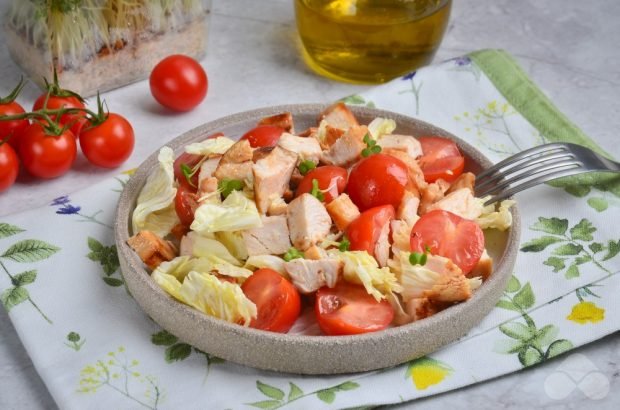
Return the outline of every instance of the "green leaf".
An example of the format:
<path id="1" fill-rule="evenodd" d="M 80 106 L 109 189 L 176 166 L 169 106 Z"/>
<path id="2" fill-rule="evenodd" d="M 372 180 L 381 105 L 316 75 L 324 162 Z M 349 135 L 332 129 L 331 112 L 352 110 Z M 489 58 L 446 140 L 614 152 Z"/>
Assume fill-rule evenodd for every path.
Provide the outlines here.
<path id="1" fill-rule="evenodd" d="M 534 365 L 543 361 L 543 357 L 539 351 L 531 347 L 527 347 L 518 353 L 518 358 L 522 365 L 526 367 Z"/>
<path id="2" fill-rule="evenodd" d="M 509 310 L 516 311 L 520 311 L 519 307 L 518 307 L 512 302 L 508 300 L 501 299 L 497 302 L 496 307 L 497 307 Z"/>
<path id="3" fill-rule="evenodd" d="M 499 330 L 506 335 L 514 339 L 517 339 L 522 341 L 526 341 L 530 339 L 534 336 L 531 329 L 527 326 L 518 322 L 509 322 L 503 324 L 499 326 Z"/>
<path id="4" fill-rule="evenodd" d="M 151 341 L 154 345 L 163 346 L 170 346 L 174 344 L 178 341 L 178 338 L 174 335 L 165 330 L 163 330 L 157 333 L 156 333 L 151 336 Z"/>
<path id="5" fill-rule="evenodd" d="M 586 254 L 586 255 L 579 256 L 575 258 L 575 264 L 579 265 L 592 261 L 592 257 L 591 256 Z"/>
<path id="6" fill-rule="evenodd" d="M 604 246 L 600 243 L 595 242 L 588 245 L 589 249 L 594 253 L 597 253 L 603 250 L 604 250 Z"/>
<path id="7" fill-rule="evenodd" d="M 579 254 L 583 249 L 583 246 L 581 245 L 571 243 L 567 243 L 561 245 L 555 249 L 554 249 L 552 253 L 553 255 L 562 256 L 570 256 Z"/>
<path id="8" fill-rule="evenodd" d="M 48 258 L 55 253 L 60 250 L 60 248 L 43 241 L 32 239 L 20 241 L 13 245 L 0 256 L 20 263 L 26 263 L 40 261 Z"/>
<path id="9" fill-rule="evenodd" d="M 258 389 L 259 390 L 266 396 L 273 399 L 280 401 L 284 398 L 285 394 L 282 390 L 264 383 L 260 382 L 262 381 L 257 380 L 256 385 Z"/>
<path id="10" fill-rule="evenodd" d="M 317 397 L 322 401 L 329 404 L 333 403 L 335 399 L 335 392 L 331 389 L 325 389 L 317 392 Z"/>
<path id="11" fill-rule="evenodd" d="M 586 196 L 591 190 L 590 186 L 584 185 L 572 185 L 564 188 L 565 191 L 570 194 L 577 197 L 581 198 Z"/>
<path id="12" fill-rule="evenodd" d="M 568 340 L 564 339 L 560 339 L 555 341 L 551 343 L 546 352 L 545 356 L 548 358 L 552 358 L 572 349 L 574 345 Z"/>
<path id="13" fill-rule="evenodd" d="M 26 231 L 16 226 L 6 223 L 0 223 L 0 238 L 3 238 L 11 236 Z"/>
<path id="14" fill-rule="evenodd" d="M 365 99 L 359 95 L 355 94 L 346 97 L 340 100 L 341 101 L 347 104 L 360 105 L 364 104 L 365 103 Z"/>
<path id="15" fill-rule="evenodd" d="M 535 297 L 529 282 L 514 296 L 513 301 L 523 309 L 528 309 L 532 307 L 535 302 Z"/>
<path id="16" fill-rule="evenodd" d="M 592 233 L 596 232 L 597 229 L 593 226 L 591 222 L 584 218 L 577 224 L 570 229 L 570 234 L 572 239 L 577 240 L 586 241 L 588 242 L 593 240 Z"/>
<path id="17" fill-rule="evenodd" d="M 37 275 L 37 271 L 35 270 L 30 270 L 13 276 L 12 282 L 14 286 L 22 286 L 33 283 L 36 279 Z"/>
<path id="18" fill-rule="evenodd" d="M 609 205 L 606 199 L 605 198 L 597 197 L 592 197 L 587 200 L 588 205 L 592 208 L 596 210 L 598 212 L 602 212 L 606 210 L 607 209 Z"/>
<path id="19" fill-rule="evenodd" d="M 101 251 L 104 249 L 104 245 L 103 245 L 98 241 L 92 237 L 88 237 L 87 242 L 88 246 L 90 250 L 96 253 Z"/>
<path id="20" fill-rule="evenodd" d="M 353 390 L 359 388 L 359 384 L 355 382 L 349 381 L 342 383 L 334 387 L 338 389 L 338 390 L 345 391 Z"/>
<path id="21" fill-rule="evenodd" d="M 539 348 L 549 345 L 554 341 L 557 336 L 559 332 L 559 328 L 554 325 L 546 325 L 538 331 L 536 337 L 534 341 Z"/>
<path id="22" fill-rule="evenodd" d="M 261 401 L 252 403 L 248 403 L 247 405 L 258 408 L 267 410 L 276 408 L 280 406 L 281 406 L 282 402 L 281 401 L 273 400 L 263 400 L 265 401 Z"/>
<path id="23" fill-rule="evenodd" d="M 565 258 L 560 258 L 552 256 L 543 262 L 544 266 L 545 265 L 553 267 L 553 272 L 556 273 L 565 268 Z"/>
<path id="24" fill-rule="evenodd" d="M 25 288 L 21 287 L 11 287 L 3 292 L 0 296 L 0 299 L 6 310 L 9 311 L 15 306 L 25 301 L 29 298 L 29 293 Z"/>
<path id="25" fill-rule="evenodd" d="M 295 384 L 291 382 L 289 382 L 290 388 L 288 399 L 289 402 L 293 400 L 295 400 L 302 396 L 303 396 L 303 391 Z"/>
<path id="26" fill-rule="evenodd" d="M 619 239 L 616 243 L 612 240 L 611 239 L 608 243 L 606 255 L 603 257 L 602 261 L 605 261 L 610 259 L 614 257 L 619 253 L 620 253 L 620 241 Z"/>
<path id="27" fill-rule="evenodd" d="M 524 252 L 539 252 L 544 250 L 550 245 L 560 242 L 564 242 L 566 240 L 558 237 L 548 236 L 542 236 L 544 237 L 537 238 L 523 244 L 520 250 Z"/>
<path id="28" fill-rule="evenodd" d="M 513 275 L 511 275 L 511 277 L 508 283 L 506 290 L 506 292 L 510 293 L 514 293 L 518 291 L 521 287 L 521 285 L 517 277 Z"/>
<path id="29" fill-rule="evenodd" d="M 305 176 L 307 173 L 316 168 L 316 163 L 310 160 L 305 160 L 301 161 L 298 167 L 299 172 L 303 175 Z"/>
<path id="30" fill-rule="evenodd" d="M 576 264 L 571 264 L 567 271 L 566 270 L 565 277 L 567 279 L 571 279 L 576 278 L 580 276 L 580 273 L 578 268 Z"/>
<path id="31" fill-rule="evenodd" d="M 568 219 L 550 218 L 539 217 L 536 223 L 529 228 L 536 231 L 541 231 L 546 233 L 558 235 L 563 235 L 568 228 Z"/>
<path id="32" fill-rule="evenodd" d="M 234 190 L 238 191 L 242 190 L 244 186 L 244 182 L 240 180 L 230 179 L 224 178 L 218 182 L 218 188 L 225 199 Z"/>
<path id="33" fill-rule="evenodd" d="M 103 277 L 102 280 L 108 285 L 112 287 L 119 287 L 123 285 L 124 283 L 125 282 L 121 279 L 114 278 L 110 277 Z"/>
<path id="34" fill-rule="evenodd" d="M 75 332 L 71 332 L 67 335 L 66 339 L 71 342 L 79 342 L 81 338 L 79 334 Z"/>
<path id="35" fill-rule="evenodd" d="M 192 348 L 189 344 L 183 343 L 178 343 L 168 347 L 165 351 L 165 358 L 166 362 L 171 363 L 175 361 L 185 360 L 191 353 Z"/>

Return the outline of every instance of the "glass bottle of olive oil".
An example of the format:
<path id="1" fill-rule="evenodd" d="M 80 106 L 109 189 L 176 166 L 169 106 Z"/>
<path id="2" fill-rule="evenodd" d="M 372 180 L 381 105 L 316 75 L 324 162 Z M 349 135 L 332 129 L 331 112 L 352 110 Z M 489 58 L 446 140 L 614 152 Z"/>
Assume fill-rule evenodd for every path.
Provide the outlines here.
<path id="1" fill-rule="evenodd" d="M 381 83 L 404 74 L 430 62 L 441 41 L 449 19 L 451 0 L 295 0 L 297 26 L 303 47 L 304 58 L 309 66 L 318 73 L 334 79 L 358 83 Z"/>

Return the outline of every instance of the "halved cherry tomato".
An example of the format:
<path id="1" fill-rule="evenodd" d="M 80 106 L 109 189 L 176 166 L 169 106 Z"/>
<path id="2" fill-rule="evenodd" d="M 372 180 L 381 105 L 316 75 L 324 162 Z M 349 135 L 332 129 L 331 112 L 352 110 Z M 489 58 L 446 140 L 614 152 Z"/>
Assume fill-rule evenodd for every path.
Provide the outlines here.
<path id="1" fill-rule="evenodd" d="M 357 219 L 350 223 L 346 230 L 346 236 L 350 242 L 350 250 L 367 251 L 370 255 L 374 255 L 375 248 L 381 232 L 385 225 L 390 223 L 393 218 L 394 220 L 395 212 L 393 205 L 385 205 L 373 208 L 364 211 Z"/>
<path id="2" fill-rule="evenodd" d="M 240 138 L 249 140 L 251 147 L 255 148 L 262 147 L 271 147 L 276 145 L 284 130 L 279 127 L 271 125 L 260 125 L 249 131 Z"/>
<path id="3" fill-rule="evenodd" d="M 0 193 L 13 185 L 17 177 L 19 169 L 19 160 L 13 148 L 8 143 L 0 141 Z"/>
<path id="4" fill-rule="evenodd" d="M 19 147 L 19 155 L 26 170 L 31 174 L 40 178 L 54 178 L 64 174 L 68 171 L 76 158 L 77 150 L 76 140 L 73 134 L 69 129 L 58 135 L 49 135 L 41 125 L 37 123 L 33 123 L 24 130 Z"/>
<path id="5" fill-rule="evenodd" d="M 430 248 L 430 253 L 439 255 L 450 259 L 466 274 L 476 266 L 484 250 L 485 242 L 483 232 L 477 223 L 447 211 L 435 210 L 422 215 L 413 226 L 410 239 L 411 251 L 416 252 L 425 252 L 426 247 Z"/>
<path id="6" fill-rule="evenodd" d="M 182 224 L 186 226 L 190 226 L 194 219 L 194 214 L 198 204 L 196 194 L 194 189 L 188 185 L 184 184 L 180 184 L 177 189 L 177 192 L 175 198 L 175 210 Z"/>
<path id="7" fill-rule="evenodd" d="M 383 205 L 390 204 L 396 209 L 399 205 L 405 190 L 404 188 L 408 180 L 408 172 L 407 167 L 403 162 L 396 158 L 385 154 L 376 154 L 360 160 L 353 168 L 349 176 L 347 191 L 352 200 L 359 208 L 362 211 L 375 207 Z"/>
<path id="8" fill-rule="evenodd" d="M 425 180 L 430 183 L 435 181 L 440 178 L 450 182 L 454 181 L 463 172 L 464 166 L 464 159 L 457 146 L 453 141 L 446 138 L 431 136 L 426 137 L 419 137 L 418 140 L 422 145 L 423 156 L 417 160 L 424 174 Z"/>
<path id="9" fill-rule="evenodd" d="M 79 137 L 80 146 L 84 154 L 91 163 L 101 167 L 112 168 L 117 167 L 127 160 L 133 151 L 134 143 L 134 132 L 130 123 L 123 117 L 114 113 L 109 113 L 103 122 L 93 127 L 90 123 L 83 128 Z"/>
<path id="10" fill-rule="evenodd" d="M 394 311 L 390 303 L 386 299 L 378 303 L 373 296 L 369 295 L 363 286 L 351 284 L 341 280 L 334 288 L 324 287 L 318 290 L 316 294 L 315 311 L 318 323 L 322 331 L 328 335 L 349 335 L 365 333 L 383 330 L 393 321 Z"/>
<path id="11" fill-rule="evenodd" d="M 189 169 L 193 169 L 203 158 L 201 155 L 191 154 L 184 152 L 176 158 L 173 165 L 174 175 L 179 184 L 183 184 L 192 187 L 195 193 L 198 187 L 199 171 L 196 171 L 189 180 L 185 176 L 182 170 L 182 164 L 186 165 Z M 222 132 L 218 132 L 205 137 L 208 139 L 224 136 Z"/>
<path id="12" fill-rule="evenodd" d="M 335 199 L 339 194 L 343 192 L 346 186 L 348 174 L 346 169 L 336 166 L 321 166 L 307 173 L 298 185 L 296 192 L 296 196 L 299 196 L 304 193 L 309 193 L 313 190 L 312 182 L 315 178 L 318 183 L 318 188 L 323 191 L 324 197 L 324 202 L 328 203 Z"/>
<path id="13" fill-rule="evenodd" d="M 284 333 L 290 329 L 300 314 L 301 306 L 301 302 L 299 294 L 297 290 L 288 280 L 284 278 L 277 272 L 271 269 L 265 268 L 256 270 L 243 284 L 242 289 L 244 293 L 257 307 L 257 318 L 251 321 L 250 327 L 270 331 Z"/>
<path id="14" fill-rule="evenodd" d="M 72 95 L 64 96 L 59 96 L 51 94 L 47 100 L 47 103 L 45 107 L 44 106 L 47 95 L 48 94 L 44 93 L 38 97 L 33 106 L 33 111 L 45 108 L 50 110 L 63 108 L 85 108 L 84 103 L 77 97 Z M 71 124 L 70 128 L 75 138 L 79 137 L 82 128 L 86 121 L 86 114 L 82 112 L 77 113 L 70 113 L 62 115 L 58 123 L 62 125 Z M 56 118 L 52 115 L 52 119 Z"/>

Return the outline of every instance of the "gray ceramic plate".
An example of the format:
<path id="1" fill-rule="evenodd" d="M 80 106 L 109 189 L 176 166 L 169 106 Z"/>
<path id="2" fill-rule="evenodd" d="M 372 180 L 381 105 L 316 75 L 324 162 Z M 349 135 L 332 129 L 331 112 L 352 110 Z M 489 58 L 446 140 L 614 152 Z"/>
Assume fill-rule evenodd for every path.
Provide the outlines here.
<path id="1" fill-rule="evenodd" d="M 351 336 L 311 336 L 280 334 L 247 328 L 208 316 L 171 298 L 150 277 L 139 258 L 125 243 L 132 234 L 130 226 L 131 216 L 138 195 L 147 177 L 157 165 L 157 151 L 138 168 L 120 196 L 115 227 L 115 233 L 121 267 L 127 287 L 141 308 L 162 327 L 186 342 L 204 351 L 228 360 L 253 367 L 278 371 L 308 374 L 329 374 L 365 371 L 396 365 L 432 352 L 462 337 L 492 309 L 501 295 L 511 275 L 517 253 L 520 226 L 517 210 L 513 208 L 514 224 L 508 232 L 487 235 L 487 244 L 495 261 L 494 272 L 469 301 L 449 308 L 429 318 L 403 326 L 391 328 L 380 332 Z M 301 130 L 316 124 L 317 116 L 326 106 L 305 104 L 272 107 L 232 115 L 209 123 L 189 131 L 167 144 L 179 155 L 187 144 L 204 139 L 209 134 L 220 131 L 231 137 L 237 137 L 254 127 L 260 118 L 289 110 L 294 116 L 296 129 Z M 361 123 L 367 124 L 377 116 L 394 119 L 398 125 L 396 133 L 416 136 L 436 135 L 454 139 L 466 157 L 467 170 L 476 173 L 490 165 L 490 161 L 473 147 L 449 133 L 427 123 L 394 113 L 375 109 L 353 107 L 353 111 Z"/>

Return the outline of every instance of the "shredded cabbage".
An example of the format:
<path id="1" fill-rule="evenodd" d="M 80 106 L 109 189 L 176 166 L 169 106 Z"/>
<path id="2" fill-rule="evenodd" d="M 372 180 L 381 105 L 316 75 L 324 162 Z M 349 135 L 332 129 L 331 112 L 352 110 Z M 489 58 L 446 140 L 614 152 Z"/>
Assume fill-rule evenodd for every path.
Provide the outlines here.
<path id="1" fill-rule="evenodd" d="M 372 139 L 377 140 L 380 136 L 392 133 L 396 128 L 396 123 L 394 120 L 377 117 L 368 125 L 368 130 Z"/>
<path id="2" fill-rule="evenodd" d="M 257 255 L 251 256 L 247 259 L 245 264 L 245 268 L 252 269 L 268 268 L 276 271 L 283 276 L 288 277 L 288 275 L 284 267 L 285 262 L 284 259 L 274 255 L 267 254 L 265 255 Z"/>
<path id="3" fill-rule="evenodd" d="M 237 231 L 223 231 L 215 233 L 215 238 L 223 244 L 229 251 L 234 257 L 240 260 L 244 260 L 248 258 L 248 254 L 246 246 L 242 236 L 241 232 Z"/>
<path id="4" fill-rule="evenodd" d="M 483 212 L 476 220 L 476 221 L 482 229 L 497 229 L 503 231 L 509 228 L 512 224 L 512 215 L 509 209 L 512 206 L 516 203 L 514 200 L 505 200 L 500 202 L 498 210 L 495 209 L 495 204 L 491 204 L 483 208 Z M 483 203 L 489 198 L 477 199 Z"/>
<path id="5" fill-rule="evenodd" d="M 190 228 L 194 231 L 201 232 L 239 231 L 263 226 L 261 218 L 256 206 L 255 202 L 249 199 L 241 192 L 237 191 L 233 191 L 221 204 L 214 204 L 208 203 L 201 205 L 196 209 L 193 222 Z"/>
<path id="6" fill-rule="evenodd" d="M 191 252 L 193 257 L 205 258 L 213 263 L 218 263 L 225 262 L 237 266 L 241 266 L 240 261 L 232 255 L 226 247 L 222 243 L 215 239 L 203 236 L 196 232 L 188 232 L 188 239 L 192 244 Z"/>
<path id="7" fill-rule="evenodd" d="M 183 296 L 181 295 L 180 291 L 182 284 L 176 277 L 171 274 L 165 273 L 163 270 L 157 269 L 152 272 L 151 276 L 154 281 L 165 291 L 179 301 L 184 302 Z"/>
<path id="8" fill-rule="evenodd" d="M 246 279 L 252 275 L 254 271 L 241 267 L 235 266 L 231 264 L 223 262 L 225 263 L 215 263 L 214 268 L 219 274 L 235 278 L 239 278 Z"/>
<path id="9" fill-rule="evenodd" d="M 154 172 L 150 174 L 138 197 L 136 207 L 133 212 L 132 217 L 132 227 L 134 234 L 143 230 L 149 230 L 162 237 L 168 234 L 171 230 L 179 221 L 175 211 L 173 202 L 177 191 L 174 185 L 174 178 L 173 165 L 174 161 L 173 152 L 171 148 L 165 146 L 161 148 L 158 156 L 159 166 Z"/>
<path id="10" fill-rule="evenodd" d="M 192 154 L 198 155 L 223 154 L 236 142 L 231 139 L 226 137 L 219 137 L 215 138 L 210 138 L 205 140 L 201 142 L 195 143 L 190 144 L 185 147 L 185 152 Z"/>

